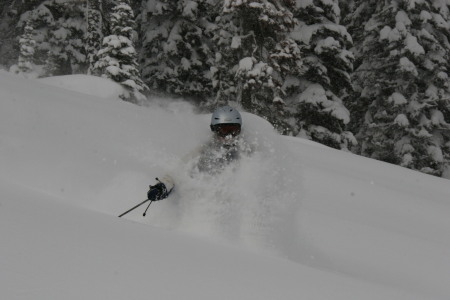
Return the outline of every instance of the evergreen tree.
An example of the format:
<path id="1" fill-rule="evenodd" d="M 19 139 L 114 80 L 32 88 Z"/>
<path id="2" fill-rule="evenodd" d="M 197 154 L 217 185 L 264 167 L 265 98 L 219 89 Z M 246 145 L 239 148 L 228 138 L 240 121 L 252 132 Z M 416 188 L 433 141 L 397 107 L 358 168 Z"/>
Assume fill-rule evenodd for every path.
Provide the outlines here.
<path id="1" fill-rule="evenodd" d="M 134 20 L 134 14 L 131 8 L 125 0 L 121 0 L 113 9 L 111 16 L 111 30 L 112 34 L 104 38 L 103 43 L 103 47 L 97 54 L 99 58 L 94 67 L 94 72 L 122 84 L 131 93 L 123 96 L 127 100 L 139 103 L 145 100 L 144 92 L 148 89 L 141 79 L 137 61 L 137 54 L 133 44 L 135 23 Z"/>
<path id="2" fill-rule="evenodd" d="M 213 69 L 213 83 L 216 93 L 215 103 L 225 103 L 236 100 L 247 111 L 260 115 L 267 119 L 281 132 L 285 133 L 289 131 L 289 127 L 286 121 L 285 108 L 283 99 L 284 95 L 282 88 L 284 79 L 280 67 L 282 52 L 290 47 L 284 47 L 281 43 L 289 43 L 286 39 L 287 34 L 294 25 L 294 21 L 290 10 L 293 6 L 293 1 L 271 0 L 246 1 L 237 0 L 226 0 L 217 20 L 217 26 L 213 40 L 216 46 L 215 65 Z"/>
<path id="3" fill-rule="evenodd" d="M 351 113 L 351 121 L 349 124 L 349 128 L 352 132 L 357 133 L 364 122 L 364 118 L 369 105 L 368 98 L 360 97 L 361 91 L 361 87 L 359 83 L 360 72 L 365 72 L 359 68 L 364 59 L 364 49 L 370 39 L 366 40 L 365 37 L 365 28 L 371 26 L 369 21 L 375 13 L 377 6 L 378 0 L 353 0 L 342 6 L 346 11 L 346 16 L 343 21 L 352 37 L 354 42 L 352 50 L 355 56 L 354 65 L 354 71 L 351 76 L 354 90 L 348 98 L 347 106 Z M 354 147 L 353 151 L 357 152 L 357 147 Z"/>
<path id="4" fill-rule="evenodd" d="M 340 9 L 336 0 L 320 0 L 316 1 L 297 1 L 293 14 L 298 22 L 290 36 L 298 44 L 302 54 L 301 59 L 302 70 L 300 74 L 292 74 L 284 87 L 289 96 L 288 106 L 293 108 L 296 121 L 296 131 L 299 135 L 338 149 L 347 149 L 356 143 L 354 136 L 346 128 L 350 120 L 350 114 L 343 100 L 352 92 L 350 75 L 352 71 L 353 55 L 349 50 L 352 45 L 352 40 L 345 27 L 339 24 L 340 20 Z"/>
<path id="5" fill-rule="evenodd" d="M 342 17 L 341 24 L 343 25 L 347 25 L 350 20 L 348 20 L 351 15 L 355 12 L 355 7 L 356 3 L 354 3 L 362 0 L 347 0 L 345 1 L 338 1 L 339 9 L 340 9 L 340 13 Z M 366 1 L 367 2 L 372 1 L 370 0 Z"/>
<path id="6" fill-rule="evenodd" d="M 33 29 L 31 21 L 28 21 L 25 26 L 23 35 L 19 38 L 20 49 L 18 61 L 17 65 L 12 66 L 11 69 L 12 72 L 20 74 L 31 74 L 34 70 L 34 59 L 36 43 L 34 39 L 33 33 L 34 29 Z"/>
<path id="7" fill-rule="evenodd" d="M 449 66 L 450 48 L 449 5 L 441 1 L 415 1 L 397 0 L 377 3 L 375 13 L 369 21 L 364 34 L 363 59 L 356 73 L 361 99 L 370 104 L 365 116 L 362 129 L 358 136 L 361 141 L 360 154 L 436 175 L 442 175 L 449 166 L 450 111 Z"/>
<path id="8" fill-rule="evenodd" d="M 101 46 L 101 42 L 103 39 L 103 31 L 102 4 L 102 0 L 88 0 L 87 17 L 87 34 L 85 42 L 86 44 L 86 52 L 89 65 L 88 73 L 91 73 L 94 68 L 94 65 L 96 61 L 96 53 L 100 50 Z"/>
<path id="9" fill-rule="evenodd" d="M 44 69 L 46 76 L 55 76 L 58 72 L 58 68 L 59 64 L 58 63 L 58 59 L 54 54 L 52 51 L 48 51 L 47 57 L 45 63 Z"/>
<path id="10" fill-rule="evenodd" d="M 20 16 L 27 11 L 34 9 L 37 6 L 45 0 L 30 0 L 26 1 L 14 0 L 4 0 L 0 2 L 0 65 L 9 66 L 17 63 L 18 55 L 20 49 L 17 42 L 21 35 L 22 35 L 26 20 L 20 23 Z"/>
<path id="11" fill-rule="evenodd" d="M 211 78 L 210 70 L 214 59 L 211 47 L 211 31 L 215 27 L 213 23 L 216 13 L 218 0 L 207 1 L 203 0 L 182 1 L 172 0 L 148 0 L 143 2 L 141 17 L 142 54 L 140 59 L 143 66 L 143 74 L 145 82 L 156 92 L 168 93 L 197 99 L 201 101 L 212 95 Z"/>
<path id="12" fill-rule="evenodd" d="M 30 20 L 34 25 L 34 34 L 36 42 L 35 55 L 37 65 L 44 66 L 41 70 L 40 76 L 48 75 L 41 71 L 43 70 L 54 69 L 53 75 L 79 73 L 84 73 L 87 66 L 84 46 L 83 42 L 86 30 L 85 25 L 85 10 L 81 3 L 77 1 L 73 2 L 65 2 L 54 0 L 46 0 L 20 15 L 19 26 Z M 51 61 L 54 66 L 45 68 L 45 63 Z M 47 59 L 49 54 L 52 59 Z"/>
<path id="13" fill-rule="evenodd" d="M 57 19 L 56 26 L 50 33 L 50 41 L 62 51 L 58 55 L 65 61 L 63 61 L 67 69 L 66 74 L 86 74 L 89 64 L 86 54 L 85 43 L 85 38 L 87 30 L 86 23 L 86 9 L 84 0 L 81 4 L 77 1 L 69 2 L 58 4 L 58 0 L 53 2 L 55 8 L 63 15 Z M 58 16 L 56 11 L 54 17 Z"/>

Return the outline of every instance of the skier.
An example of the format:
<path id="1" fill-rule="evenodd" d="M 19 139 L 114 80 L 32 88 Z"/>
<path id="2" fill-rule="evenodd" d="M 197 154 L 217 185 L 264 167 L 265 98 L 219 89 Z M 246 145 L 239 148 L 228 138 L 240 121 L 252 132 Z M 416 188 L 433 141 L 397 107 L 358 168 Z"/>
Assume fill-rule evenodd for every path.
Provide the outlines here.
<path id="1" fill-rule="evenodd" d="M 198 157 L 196 168 L 201 172 L 205 172 L 214 175 L 220 173 L 229 163 L 238 159 L 242 150 L 240 145 L 244 144 L 240 142 L 239 135 L 241 133 L 242 119 L 238 110 L 227 105 L 217 108 L 212 114 L 210 127 L 213 134 L 212 140 L 184 158 L 183 161 L 187 162 L 191 159 Z M 155 201 L 161 200 L 168 197 L 174 186 L 174 181 L 168 174 L 158 180 L 156 185 L 150 186 L 148 193 L 148 199 Z"/>

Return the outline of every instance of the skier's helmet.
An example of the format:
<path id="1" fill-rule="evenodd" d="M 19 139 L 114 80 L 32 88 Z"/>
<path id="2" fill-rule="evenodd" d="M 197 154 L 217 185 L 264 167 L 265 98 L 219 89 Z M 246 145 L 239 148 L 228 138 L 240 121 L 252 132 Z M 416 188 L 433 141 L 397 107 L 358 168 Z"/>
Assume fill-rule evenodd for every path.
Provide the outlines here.
<path id="1" fill-rule="evenodd" d="M 235 109 L 229 106 L 223 106 L 216 109 L 213 113 L 211 119 L 211 130 L 221 137 L 225 137 L 231 135 L 236 136 L 240 133 L 242 124 L 242 119 L 240 113 Z"/>

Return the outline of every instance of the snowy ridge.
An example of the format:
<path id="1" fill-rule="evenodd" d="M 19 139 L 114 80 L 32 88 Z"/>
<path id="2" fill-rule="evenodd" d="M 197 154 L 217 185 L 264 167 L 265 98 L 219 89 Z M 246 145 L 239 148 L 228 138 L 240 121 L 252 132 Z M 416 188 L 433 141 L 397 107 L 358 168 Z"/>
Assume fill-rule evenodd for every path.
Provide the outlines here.
<path id="1" fill-rule="evenodd" d="M 449 238 L 450 191 L 448 181 L 329 148 L 301 139 L 278 136 L 267 122 L 251 114 L 243 113 L 244 128 L 243 139 L 256 150 L 216 177 L 192 173 L 192 161 L 184 162 L 182 157 L 209 139 L 209 115 L 197 115 L 189 105 L 181 102 L 156 100 L 146 109 L 116 99 L 102 98 L 103 81 L 96 82 L 99 89 L 89 96 L 83 78 L 63 80 L 58 78 L 51 82 L 70 91 L 0 72 L 0 230 L 2 235 L 0 285 L 4 299 L 140 299 L 145 296 L 160 299 L 426 299 L 447 299 L 450 294 L 450 263 Z M 144 199 L 147 185 L 166 173 L 172 174 L 176 182 L 176 189 L 169 199 L 153 204 L 145 219 L 140 209 L 119 220 L 116 216 Z M 85 77 L 91 84 L 97 78 Z"/>

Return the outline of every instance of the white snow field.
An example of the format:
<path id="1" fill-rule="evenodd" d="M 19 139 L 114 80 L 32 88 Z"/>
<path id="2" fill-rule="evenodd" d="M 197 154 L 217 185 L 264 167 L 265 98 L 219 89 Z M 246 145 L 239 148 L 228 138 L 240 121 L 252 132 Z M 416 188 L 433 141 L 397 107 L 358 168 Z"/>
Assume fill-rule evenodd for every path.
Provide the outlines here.
<path id="1" fill-rule="evenodd" d="M 450 181 L 328 148 L 303 139 L 279 136 L 265 120 L 243 112 L 243 140 L 254 151 L 215 176 L 197 173 L 193 161 L 182 158 L 210 138 L 209 115 L 197 114 L 189 104 L 171 99 L 154 99 L 149 107 L 139 107 L 118 99 L 120 87 L 104 79 L 77 75 L 31 81 L 0 71 L 0 299 L 219 299 L 315 299 L 319 300 L 388 299 L 450 299 Z M 121 218 L 117 216 L 145 199 L 148 185 L 166 173 L 175 178 L 176 188 L 169 198 L 151 205 L 146 217 L 142 216 L 144 205 Z"/>

